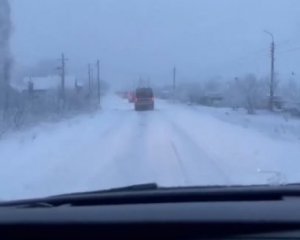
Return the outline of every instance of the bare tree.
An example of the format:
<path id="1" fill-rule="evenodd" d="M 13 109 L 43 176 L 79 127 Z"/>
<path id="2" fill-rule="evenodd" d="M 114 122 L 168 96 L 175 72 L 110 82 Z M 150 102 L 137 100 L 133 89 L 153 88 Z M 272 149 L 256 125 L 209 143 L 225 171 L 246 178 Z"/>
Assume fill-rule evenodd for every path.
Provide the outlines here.
<path id="1" fill-rule="evenodd" d="M 240 79 L 236 79 L 235 82 L 239 91 L 240 97 L 239 95 L 239 100 L 241 100 L 241 105 L 246 109 L 249 114 L 254 114 L 256 109 L 258 108 L 260 104 L 263 100 L 263 87 L 261 82 L 257 80 L 256 76 L 252 74 L 247 74 L 244 78 Z"/>
<path id="2" fill-rule="evenodd" d="M 10 51 L 10 45 L 9 47 L 11 32 L 11 27 L 10 8 L 9 1 L 7 0 L 0 0 L 0 97 L 1 95 L 0 104 L 1 104 L 0 108 L 7 108 L 8 106 L 9 83 L 10 79 L 11 58 Z"/>

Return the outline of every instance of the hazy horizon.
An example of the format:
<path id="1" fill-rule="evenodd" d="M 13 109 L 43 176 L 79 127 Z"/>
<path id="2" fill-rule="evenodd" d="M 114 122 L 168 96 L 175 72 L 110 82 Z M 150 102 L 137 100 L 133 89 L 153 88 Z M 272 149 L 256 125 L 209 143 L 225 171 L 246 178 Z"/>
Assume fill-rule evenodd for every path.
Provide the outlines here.
<path id="1" fill-rule="evenodd" d="M 56 61 L 63 51 L 68 58 L 68 71 L 85 77 L 87 64 L 95 62 L 98 57 L 101 61 L 102 77 L 113 84 L 118 84 L 124 82 L 130 82 L 142 77 L 156 83 L 170 81 L 173 66 L 178 67 L 178 80 L 195 81 L 199 79 L 217 76 L 228 78 L 248 73 L 253 73 L 259 76 L 269 75 L 269 49 L 271 38 L 262 31 L 266 29 L 274 34 L 276 46 L 276 72 L 284 78 L 292 72 L 296 73 L 300 56 L 300 42 L 300 30 L 300 21 L 296 12 L 300 7 L 300 1 L 294 0 L 255 0 L 229 0 L 225 1 L 213 0 L 174 0 L 170 1 L 146 0 L 88 0 L 28 0 L 24 1 L 12 0 L 12 18 L 14 29 L 11 46 L 15 62 L 19 65 L 32 66 L 43 60 Z"/>

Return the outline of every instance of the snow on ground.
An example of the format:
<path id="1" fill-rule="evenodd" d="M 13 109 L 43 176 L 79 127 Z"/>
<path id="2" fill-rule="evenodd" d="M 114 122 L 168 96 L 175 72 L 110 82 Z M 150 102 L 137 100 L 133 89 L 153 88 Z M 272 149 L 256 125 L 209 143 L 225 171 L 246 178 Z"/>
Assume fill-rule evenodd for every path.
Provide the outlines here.
<path id="1" fill-rule="evenodd" d="M 269 183 L 269 179 L 280 172 L 287 182 L 300 182 L 300 177 L 298 173 L 300 155 L 299 138 L 300 121 L 293 119 L 288 120 L 265 113 L 253 116 L 248 116 L 243 113 L 221 109 L 187 106 L 157 100 L 155 111 L 137 112 L 133 111 L 133 105 L 122 99 L 115 96 L 107 96 L 102 105 L 102 110 L 93 115 L 80 116 L 60 123 L 41 125 L 25 131 L 15 133 L 0 141 L 0 199 L 30 198 L 77 191 L 87 191 L 150 182 L 156 182 L 163 186 L 212 185 L 259 184 Z M 278 132 L 271 130 L 280 126 L 286 131 Z M 258 169 L 275 172 L 273 173 L 258 173 Z"/>
<path id="2" fill-rule="evenodd" d="M 291 116 L 287 113 L 271 113 L 267 111 L 260 110 L 252 115 L 246 114 L 246 110 L 242 109 L 233 110 L 229 108 L 216 108 L 200 106 L 193 106 L 194 109 L 202 112 L 206 112 L 224 121 L 247 128 L 249 128 L 260 132 L 275 138 L 278 139 L 278 138 L 286 140 L 300 140 L 300 118 L 295 117 Z"/>
<path id="3" fill-rule="evenodd" d="M 231 184 L 253 184 L 268 183 L 268 179 L 274 177 L 279 171 L 281 174 L 281 178 L 289 182 L 296 182 L 300 180 L 300 176 L 296 170 L 300 165 L 298 162 L 300 158 L 300 150 L 299 146 L 300 142 L 298 138 L 283 139 L 281 135 L 277 137 L 269 132 L 270 128 L 277 126 L 278 122 L 284 122 L 284 120 L 278 120 L 270 121 L 270 126 L 266 129 L 262 130 L 264 125 L 270 116 L 259 116 L 257 120 L 247 121 L 246 127 L 243 118 L 255 118 L 255 116 L 246 116 L 245 114 L 239 122 L 237 117 L 234 124 L 233 121 L 234 117 L 230 119 L 220 120 L 219 109 L 207 109 L 200 107 L 195 110 L 194 106 L 190 109 L 182 107 L 181 111 L 173 111 L 172 116 L 185 134 L 189 135 L 199 149 L 203 149 L 211 160 L 227 175 Z M 258 173 L 258 169 L 265 171 L 273 172 L 273 174 Z M 295 126 L 296 122 L 292 122 L 291 127 Z M 300 128 L 300 122 L 297 123 Z"/>

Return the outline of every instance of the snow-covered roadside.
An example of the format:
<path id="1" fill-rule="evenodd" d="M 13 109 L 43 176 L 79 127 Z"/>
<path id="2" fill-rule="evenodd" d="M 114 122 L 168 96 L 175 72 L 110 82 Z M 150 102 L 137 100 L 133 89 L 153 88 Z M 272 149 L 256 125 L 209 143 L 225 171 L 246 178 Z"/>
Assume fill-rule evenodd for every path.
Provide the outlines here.
<path id="1" fill-rule="evenodd" d="M 288 182 L 300 182 L 300 177 L 297 170 L 300 166 L 300 144 L 297 138 L 287 140 L 278 135 L 277 138 L 262 131 L 253 124 L 249 123 L 248 127 L 243 126 L 244 121 L 242 116 L 236 118 L 232 117 L 236 122 L 230 122 L 225 119 L 220 118 L 220 109 L 211 109 L 203 107 L 189 107 L 176 105 L 165 113 L 169 118 L 172 121 L 196 143 L 199 149 L 203 149 L 212 160 L 216 162 L 221 169 L 229 176 L 232 184 L 257 184 L 268 183 L 268 179 L 278 172 L 280 172 L 283 179 Z M 258 169 L 275 172 L 273 173 L 259 173 Z M 263 121 L 267 121 L 268 117 L 266 118 L 262 117 Z M 281 121 L 275 118 L 274 122 Z M 292 122 L 292 124 L 297 124 L 297 122 Z"/>
<path id="2" fill-rule="evenodd" d="M 238 125 L 244 128 L 248 128 L 251 130 L 257 131 L 275 139 L 279 139 L 295 141 L 300 141 L 300 119 L 289 115 L 284 113 L 271 113 L 267 111 L 260 110 L 256 111 L 256 114 L 251 115 L 247 114 L 244 109 L 233 110 L 229 108 L 221 108 L 201 106 L 197 106 L 189 106 L 189 108 L 202 112 L 205 112 L 223 121 L 230 123 L 234 125 Z"/>
<path id="3" fill-rule="evenodd" d="M 113 134 L 114 129 L 119 129 L 122 123 L 126 127 L 126 117 L 129 117 L 122 111 L 106 111 L 104 106 L 104 111 L 100 111 L 92 115 L 84 115 L 56 123 L 45 123 L 26 130 L 12 133 L 0 141 L 0 199 L 21 198 L 50 195 L 60 193 L 81 190 L 77 180 L 88 179 L 90 172 L 83 176 L 84 170 L 97 171 L 98 162 L 100 152 L 97 152 L 97 145 L 105 142 L 110 134 L 117 139 L 111 139 L 111 143 L 118 141 L 118 134 Z M 110 110 L 110 104 L 115 104 L 109 99 L 105 99 L 104 102 L 109 101 L 108 107 Z M 102 159 L 105 159 L 105 153 L 102 154 Z M 105 149 L 111 150 L 108 145 Z M 93 158 L 88 156 L 96 154 Z"/>
<path id="4" fill-rule="evenodd" d="M 60 123 L 55 126 L 41 127 L 36 128 L 18 135 L 12 136 L 8 139 L 1 141 L 0 148 L 1 158 L 0 162 L 1 166 L 0 171 L 0 199 L 1 193 L 5 193 L 6 197 L 10 198 L 9 194 L 11 193 L 13 197 L 23 197 L 27 197 L 27 192 L 34 192 L 35 186 L 39 186 L 37 193 L 43 192 L 46 194 L 52 193 L 49 185 L 59 189 L 65 185 L 70 171 L 80 171 L 80 166 L 77 166 L 72 155 L 74 153 L 78 154 L 75 159 L 85 159 L 87 152 L 79 150 L 84 148 L 89 142 L 82 142 L 82 138 L 86 141 L 85 137 L 95 131 L 95 125 L 101 120 L 105 121 L 99 130 L 99 134 L 104 134 L 110 124 L 115 118 L 114 116 L 107 116 L 103 118 L 98 115 L 93 118 L 84 118 L 74 119 L 70 121 Z M 68 164 L 67 169 L 65 164 Z M 80 157 L 78 153 L 82 154 Z"/>
<path id="5" fill-rule="evenodd" d="M 244 126 L 242 119 L 232 117 L 237 123 L 232 122 L 222 119 L 223 114 L 220 109 L 207 109 L 200 107 L 192 107 L 156 100 L 156 110 L 145 112 L 134 112 L 132 103 L 114 96 L 107 96 L 102 103 L 102 110 L 91 116 L 82 116 L 51 125 L 41 125 L 29 130 L 18 133 L 0 141 L 0 199 L 9 199 L 39 197 L 71 192 L 95 190 L 148 182 L 155 182 L 162 186 L 264 184 L 269 183 L 268 179 L 275 176 L 277 172 L 281 172 L 288 182 L 300 182 L 300 177 L 298 173 L 300 155 L 299 140 L 294 138 L 286 139 L 281 137 L 275 138 L 263 131 L 259 131 L 254 125 Z M 274 171 L 274 174 L 258 173 L 258 169 Z"/>

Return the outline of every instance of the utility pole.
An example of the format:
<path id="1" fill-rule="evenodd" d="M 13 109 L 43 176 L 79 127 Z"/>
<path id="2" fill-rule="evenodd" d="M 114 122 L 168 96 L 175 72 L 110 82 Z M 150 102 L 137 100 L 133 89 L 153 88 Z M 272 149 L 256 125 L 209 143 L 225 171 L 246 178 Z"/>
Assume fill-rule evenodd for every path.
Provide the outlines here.
<path id="1" fill-rule="evenodd" d="M 98 102 L 99 106 L 101 102 L 101 94 L 100 89 L 101 91 L 100 86 L 100 62 L 101 61 L 97 60 L 97 88 Z"/>
<path id="2" fill-rule="evenodd" d="M 61 72 L 61 98 L 63 102 L 63 106 L 65 103 L 65 67 L 66 63 L 65 65 L 66 59 L 64 53 L 62 53 L 61 58 L 61 68 L 60 66 Z"/>
<path id="3" fill-rule="evenodd" d="M 271 81 L 270 85 L 271 83 L 270 92 L 270 110 L 274 111 L 273 110 L 274 106 L 274 75 L 275 75 L 274 71 L 275 53 L 275 46 L 274 39 L 271 44 Z"/>
<path id="4" fill-rule="evenodd" d="M 91 94 L 93 94 L 93 86 L 94 74 L 94 70 L 92 66 L 91 67 L 90 73 L 91 83 Z"/>
<path id="5" fill-rule="evenodd" d="M 173 101 L 175 101 L 175 97 L 176 85 L 176 66 L 174 66 L 173 71 Z"/>
<path id="6" fill-rule="evenodd" d="M 6 60 L 4 64 L 3 71 L 3 83 L 4 99 L 4 118 L 5 118 L 10 106 L 10 72 L 11 64 L 10 60 Z M 2 77 L 1 75 L 0 77 Z"/>
<path id="7" fill-rule="evenodd" d="M 173 90 L 175 94 L 176 86 L 176 68 L 174 65 L 173 72 Z"/>
<path id="8" fill-rule="evenodd" d="M 91 68 L 91 64 L 88 64 L 88 94 L 90 98 L 91 94 L 91 70 L 92 72 Z"/>
<path id="9" fill-rule="evenodd" d="M 270 36 L 271 36 L 272 40 L 271 45 L 271 65 L 270 82 L 270 90 L 269 108 L 272 112 L 274 108 L 274 87 L 275 89 L 274 82 L 275 72 L 274 68 L 275 56 L 275 45 L 274 38 L 273 34 L 267 31 L 263 31 Z"/>

